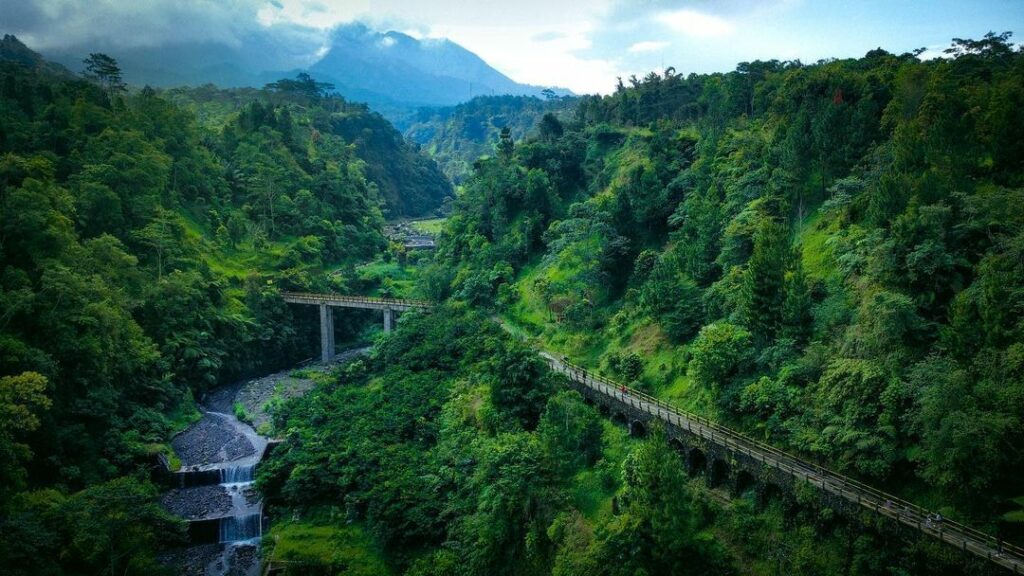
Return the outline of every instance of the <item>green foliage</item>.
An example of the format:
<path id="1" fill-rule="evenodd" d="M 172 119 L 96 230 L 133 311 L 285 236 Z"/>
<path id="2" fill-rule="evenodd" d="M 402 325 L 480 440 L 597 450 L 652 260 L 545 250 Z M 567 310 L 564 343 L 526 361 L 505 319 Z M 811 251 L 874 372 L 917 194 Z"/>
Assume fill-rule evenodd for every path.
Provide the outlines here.
<path id="1" fill-rule="evenodd" d="M 752 342 L 751 334 L 740 327 L 726 323 L 714 323 L 703 327 L 694 342 L 691 351 L 690 374 L 696 384 L 709 388 L 727 390 L 731 380 L 743 367 L 744 362 L 749 358 L 749 352 Z"/>
<path id="2" fill-rule="evenodd" d="M 1021 159 L 1024 58 L 1005 35 L 991 34 L 980 40 L 955 39 L 948 59 L 927 60 L 875 50 L 860 58 L 817 62 L 746 62 L 727 74 L 681 76 L 671 69 L 625 80 L 611 96 L 579 98 L 573 118 L 539 119 L 536 136 L 503 141 L 495 131 L 490 141 L 503 148 L 502 158 L 479 160 L 440 238 L 435 265 L 450 268 L 448 277 L 432 274 L 432 292 L 487 305 L 547 346 L 609 368 L 619 379 L 635 378 L 654 394 L 725 420 L 828 463 L 932 503 L 940 502 L 982 524 L 991 523 L 1001 502 L 1020 495 L 1013 487 L 1024 457 L 1014 446 L 1020 429 L 1022 386 L 1016 363 L 1024 332 L 1021 319 L 1024 241 Z M 580 546 L 594 536 L 574 529 L 571 540 Z M 643 359 L 642 367 L 621 365 L 631 353 Z"/>
<path id="3" fill-rule="evenodd" d="M 450 108 L 422 109 L 405 131 L 405 136 L 428 149 L 448 178 L 457 185 L 466 182 L 472 174 L 474 164 L 479 157 L 494 155 L 494 144 L 502 130 L 508 127 L 511 139 L 521 140 L 535 131 L 541 138 L 556 139 L 561 133 L 562 121 L 571 114 L 575 102 L 573 98 L 542 99 L 525 96 L 478 96 L 469 101 Z"/>
<path id="4" fill-rule="evenodd" d="M 47 574 L 114 574 L 135 573 L 162 574 L 167 571 L 155 560 L 158 553 L 185 541 L 185 523 L 165 511 L 157 501 L 157 487 L 129 476 L 92 486 L 71 496 L 65 496 L 54 490 L 21 493 L 6 507 L 4 516 L 0 523 L 0 553 L 9 563 L 4 569 L 12 575 Z"/>
<path id="5" fill-rule="evenodd" d="M 12 493 L 25 487 L 26 472 L 23 465 L 33 456 L 30 448 L 24 441 L 28 435 L 38 429 L 40 423 L 39 412 L 47 409 L 52 405 L 46 394 L 47 378 L 35 372 L 25 372 L 16 376 L 5 376 L 0 379 L 0 487 L 0 503 L 6 502 Z"/>

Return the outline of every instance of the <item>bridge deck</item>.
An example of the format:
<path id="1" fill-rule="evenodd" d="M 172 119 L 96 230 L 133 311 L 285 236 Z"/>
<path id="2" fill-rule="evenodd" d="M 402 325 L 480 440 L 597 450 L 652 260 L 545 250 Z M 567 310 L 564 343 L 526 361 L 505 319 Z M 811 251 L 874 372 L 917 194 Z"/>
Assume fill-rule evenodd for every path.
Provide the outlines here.
<path id="1" fill-rule="evenodd" d="M 426 301 L 397 299 L 329 294 L 290 292 L 282 292 L 281 295 L 284 301 L 289 303 L 319 305 L 324 304 L 335 307 L 342 307 L 368 309 L 403 311 L 415 309 L 426 309 L 430 307 L 430 303 Z"/>
<path id="2" fill-rule="evenodd" d="M 988 560 L 1017 574 L 1024 574 L 1024 549 L 1004 542 L 1000 543 L 996 538 L 972 528 L 944 518 L 940 521 L 933 521 L 934 514 L 921 507 L 787 453 L 774 447 L 746 436 L 694 414 L 683 411 L 647 394 L 592 374 L 581 368 L 542 352 L 552 369 L 567 376 L 576 383 L 627 406 L 637 409 L 661 421 L 738 453 L 744 454 L 768 467 L 787 473 L 795 479 L 805 481 L 817 488 L 840 497 L 862 508 L 893 519 L 902 524 Z"/>

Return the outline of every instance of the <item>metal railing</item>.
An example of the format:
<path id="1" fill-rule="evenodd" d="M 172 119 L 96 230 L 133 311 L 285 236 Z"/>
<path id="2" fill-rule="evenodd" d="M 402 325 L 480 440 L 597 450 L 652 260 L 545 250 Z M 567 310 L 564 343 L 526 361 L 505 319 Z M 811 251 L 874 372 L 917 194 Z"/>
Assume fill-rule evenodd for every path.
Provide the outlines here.
<path id="1" fill-rule="evenodd" d="M 425 309 L 432 307 L 432 302 L 424 300 L 398 299 L 375 297 L 354 296 L 330 293 L 281 292 L 282 298 L 286 300 L 296 300 L 315 303 L 338 303 L 367 304 L 385 307 L 392 306 Z"/>
<path id="2" fill-rule="evenodd" d="M 559 360 L 547 353 L 541 353 L 553 369 L 563 373 L 572 380 L 620 403 L 642 411 L 671 425 L 734 451 L 828 492 L 835 494 L 866 509 L 895 520 L 1009 569 L 1015 574 L 1024 574 L 1024 548 L 1002 541 L 991 535 L 949 519 L 942 518 L 922 507 L 774 447 L 698 415 L 678 408 L 650 395 L 588 371 L 565 360 Z"/>

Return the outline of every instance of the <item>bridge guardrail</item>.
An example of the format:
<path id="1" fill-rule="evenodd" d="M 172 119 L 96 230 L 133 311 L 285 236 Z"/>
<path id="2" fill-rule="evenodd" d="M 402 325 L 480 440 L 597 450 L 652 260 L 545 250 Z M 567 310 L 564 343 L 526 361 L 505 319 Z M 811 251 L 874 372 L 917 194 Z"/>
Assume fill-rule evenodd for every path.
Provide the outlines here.
<path id="1" fill-rule="evenodd" d="M 428 309 L 432 306 L 431 302 L 424 300 L 398 299 L 374 297 L 351 296 L 331 293 L 281 292 L 282 298 L 288 298 L 301 299 L 313 302 L 331 302 L 329 301 L 372 304 L 384 306 L 402 306 L 412 308 Z"/>
<path id="2" fill-rule="evenodd" d="M 1024 573 L 1024 549 L 976 529 L 946 518 L 936 523 L 930 522 L 933 514 L 927 509 L 811 462 L 700 416 L 668 404 L 660 399 L 607 378 L 564 360 L 544 354 L 553 369 L 561 364 L 570 378 L 596 391 L 694 434 L 719 442 L 762 463 L 819 486 L 823 490 L 834 493 L 869 510 L 915 528 L 924 533 L 948 543 L 959 544 L 963 549 L 1013 570 L 1015 574 Z M 643 403 L 654 407 L 653 411 Z M 695 431 L 693 423 L 698 425 Z"/>

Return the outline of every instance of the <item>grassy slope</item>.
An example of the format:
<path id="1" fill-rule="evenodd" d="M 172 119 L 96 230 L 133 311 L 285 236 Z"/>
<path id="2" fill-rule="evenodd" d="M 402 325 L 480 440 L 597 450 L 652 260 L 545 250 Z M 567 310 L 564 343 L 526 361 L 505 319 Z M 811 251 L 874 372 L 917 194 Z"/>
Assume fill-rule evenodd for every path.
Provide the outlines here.
<path id="1" fill-rule="evenodd" d="M 264 539 L 264 561 L 271 564 L 297 562 L 333 569 L 340 573 L 353 576 L 371 576 L 391 574 L 391 570 L 370 536 L 360 524 L 346 524 L 339 510 L 324 508 L 304 514 L 302 520 L 286 520 L 272 526 L 269 534 Z"/>

